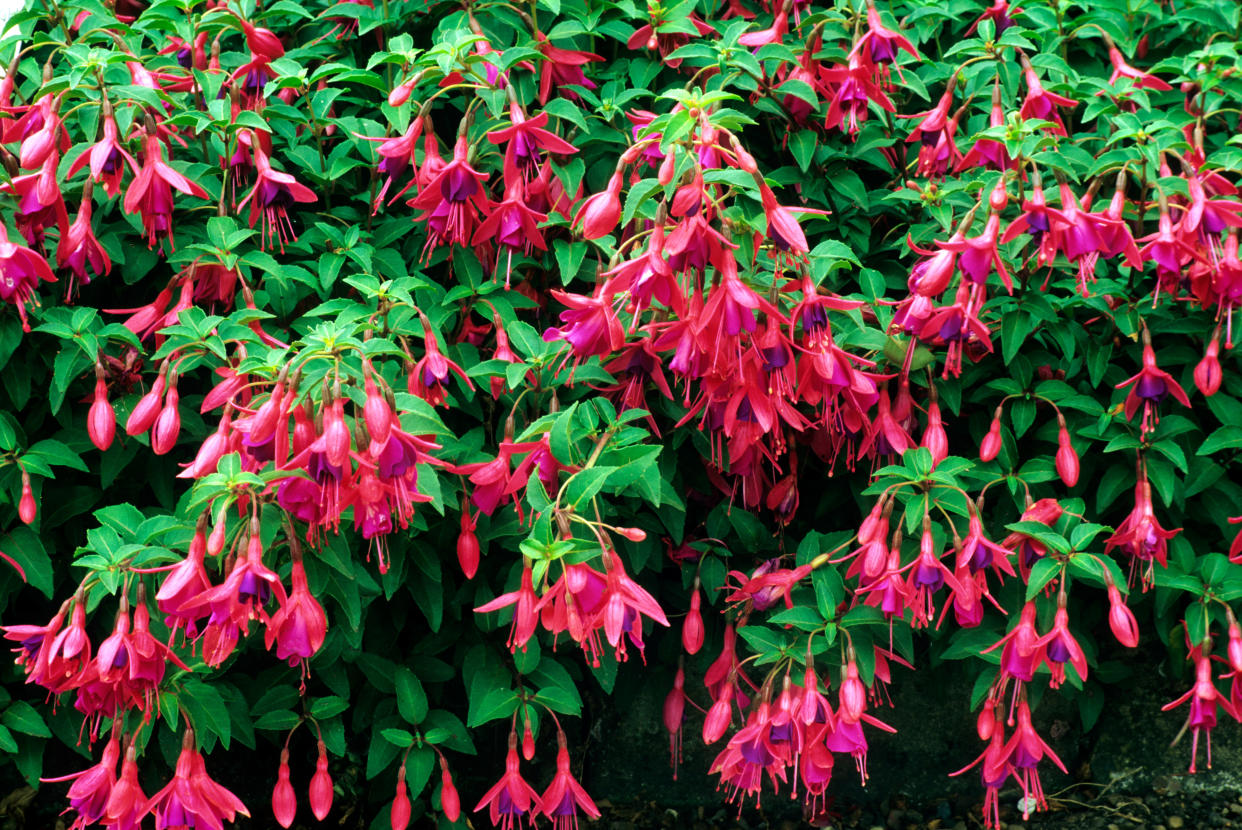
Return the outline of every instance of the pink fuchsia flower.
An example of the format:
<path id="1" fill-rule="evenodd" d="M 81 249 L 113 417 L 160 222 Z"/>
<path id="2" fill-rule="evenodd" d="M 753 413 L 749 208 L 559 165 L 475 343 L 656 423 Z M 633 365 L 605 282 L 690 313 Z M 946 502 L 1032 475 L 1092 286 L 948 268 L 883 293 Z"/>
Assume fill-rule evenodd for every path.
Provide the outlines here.
<path id="1" fill-rule="evenodd" d="M 452 373 L 456 375 L 468 390 L 473 390 L 474 386 L 461 367 L 455 362 L 447 358 L 441 350 L 435 329 L 427 318 L 420 314 L 424 335 L 424 356 L 410 367 L 407 384 L 409 393 L 421 398 L 434 406 L 447 406 L 447 389 Z"/>
<path id="2" fill-rule="evenodd" d="M 72 176 L 82 167 L 89 162 L 92 180 L 103 184 L 105 192 L 111 199 L 119 193 L 126 166 L 136 175 L 138 171 L 138 164 L 119 142 L 118 130 L 108 98 L 104 98 L 101 106 L 103 136 L 85 152 L 77 158 L 68 170 L 68 175 Z"/>
<path id="3" fill-rule="evenodd" d="M 428 224 L 428 238 L 423 252 L 428 257 L 433 248 L 443 245 L 465 247 L 469 246 L 481 213 L 489 211 L 490 203 L 483 186 L 487 179 L 486 175 L 477 171 L 469 165 L 470 147 L 468 138 L 464 133 L 465 122 L 463 120 L 463 132 L 456 141 L 452 160 L 443 166 L 427 179 L 417 196 L 408 201 L 408 205 L 424 212 L 418 219 Z"/>
<path id="4" fill-rule="evenodd" d="M 1013 24 L 1011 16 L 1022 12 L 1021 7 L 1011 6 L 1008 0 L 993 0 L 992 5 L 987 9 L 976 19 L 965 33 L 965 38 L 973 35 L 982 21 L 991 19 L 994 23 L 996 36 L 998 37 Z"/>
<path id="5" fill-rule="evenodd" d="M 993 759 L 993 767 L 984 771 L 985 777 L 992 778 L 999 772 L 999 765 L 1007 762 L 1011 767 L 1023 790 L 1023 819 L 1028 819 L 1031 811 L 1030 806 L 1033 801 L 1037 809 L 1046 809 L 1047 805 L 1042 786 L 1036 767 L 1046 755 L 1064 774 L 1068 770 L 1052 749 L 1038 736 L 1033 727 L 1029 705 L 1023 698 L 1017 706 L 1017 725 L 1013 734 L 1005 744 L 1001 757 Z"/>
<path id="6" fill-rule="evenodd" d="M 9 241 L 6 228 L 0 222 L 0 299 L 17 307 L 24 331 L 30 332 L 25 304 L 30 302 L 40 281 L 55 282 L 55 278 L 45 258 L 30 248 Z"/>
<path id="7" fill-rule="evenodd" d="M 846 66 L 821 70 L 822 81 L 836 89 L 826 114 L 824 125 L 825 130 L 840 129 L 852 137 L 856 137 L 861 124 L 867 120 L 869 103 L 873 102 L 888 112 L 895 112 L 895 107 L 884 92 L 875 82 L 873 65 L 866 61 L 861 54 L 850 55 Z"/>
<path id="8" fill-rule="evenodd" d="M 91 223 L 93 204 L 91 200 L 91 190 L 89 180 L 83 190 L 83 197 L 77 216 L 59 241 L 56 254 L 58 267 L 69 269 L 72 275 L 67 290 L 67 296 L 73 296 L 75 282 L 86 286 L 91 280 L 91 270 L 96 277 L 110 273 L 111 260 L 94 234 Z"/>
<path id="9" fill-rule="evenodd" d="M 1055 126 L 1050 130 L 1055 134 L 1064 136 L 1068 134 L 1056 107 L 1074 107 L 1078 104 L 1076 100 L 1050 92 L 1044 89 L 1026 56 L 1022 53 L 1021 61 L 1028 90 L 1020 111 L 1023 119 L 1039 119 L 1053 122 Z"/>
<path id="10" fill-rule="evenodd" d="M 560 313 L 560 319 L 564 325 L 547 329 L 542 336 L 545 341 L 566 340 L 570 345 L 575 364 L 584 361 L 593 356 L 606 356 L 620 349 L 625 344 L 625 331 L 612 305 L 608 299 L 599 295 L 588 297 L 553 289 L 551 293 L 554 298 L 569 308 Z"/>
<path id="11" fill-rule="evenodd" d="M 973 146 L 957 163 L 954 168 L 955 174 L 979 166 L 1002 171 L 1016 168 L 1016 163 L 1009 155 L 1004 143 L 995 139 L 980 138 Z M 993 85 L 992 103 L 989 118 L 989 127 L 994 128 L 1004 126 L 1006 122 L 999 75 Z"/>
<path id="12" fill-rule="evenodd" d="M 533 583 L 533 573 L 530 563 L 526 560 L 523 567 L 520 586 L 517 590 L 502 595 L 485 604 L 474 609 L 476 613 L 486 613 L 499 610 L 512 605 L 515 609 L 508 644 L 511 650 L 521 649 L 525 651 L 527 644 L 534 635 L 539 622 L 539 598 L 535 593 Z"/>
<path id="13" fill-rule="evenodd" d="M 183 738 L 182 750 L 178 758 L 173 777 L 165 787 L 151 797 L 148 807 L 156 816 L 156 826 L 162 828 L 209 828 L 213 830 L 222 830 L 225 821 L 233 822 L 238 814 L 249 817 L 248 809 L 232 792 L 217 783 L 208 775 L 202 755 L 196 750 L 193 730 L 187 729 Z"/>
<path id="14" fill-rule="evenodd" d="M 573 776 L 570 767 L 570 758 L 564 733 L 558 729 L 557 771 L 550 785 L 539 800 L 539 810 L 552 822 L 554 830 L 576 830 L 578 826 L 578 816 L 579 810 L 593 820 L 599 818 L 601 814 L 592 799 Z"/>
<path id="15" fill-rule="evenodd" d="M 156 246 L 157 240 L 168 239 L 170 246 L 174 245 L 172 219 L 173 200 L 172 189 L 203 199 L 209 198 L 203 188 L 176 171 L 164 159 L 164 147 L 157 132 L 152 129 L 145 138 L 142 164 L 135 178 L 127 190 L 122 204 L 126 213 L 139 213 L 151 248 Z"/>
<path id="16" fill-rule="evenodd" d="M 1213 680 L 1210 658 L 1204 653 L 1201 646 L 1196 646 L 1191 653 L 1191 658 L 1195 661 L 1196 677 L 1195 683 L 1185 694 L 1162 707 L 1162 711 L 1170 711 L 1189 700 L 1191 704 L 1185 727 L 1190 729 L 1192 734 L 1192 756 L 1189 768 L 1190 773 L 1196 773 L 1197 755 L 1201 733 L 1205 740 L 1207 752 L 1207 768 L 1211 769 L 1211 730 L 1216 726 L 1218 706 L 1235 719 L 1239 719 L 1240 712 L 1229 699 L 1218 691 Z"/>
<path id="17" fill-rule="evenodd" d="M 576 153 L 577 149 L 559 136 L 545 128 L 549 119 L 547 112 L 541 112 L 529 119 L 517 103 L 510 103 L 510 126 L 488 132 L 486 137 L 492 144 L 505 146 L 505 171 L 506 181 L 517 176 L 526 182 L 538 172 L 541 151 L 558 155 L 568 155 Z"/>
<path id="18" fill-rule="evenodd" d="M 67 795 L 69 807 L 78 814 L 73 827 L 84 827 L 94 823 L 105 817 L 108 802 L 117 781 L 116 776 L 117 763 L 120 757 L 120 719 L 115 719 L 110 739 L 105 746 L 99 762 L 84 770 L 64 776 L 39 779 L 45 783 L 72 782 Z"/>
<path id="19" fill-rule="evenodd" d="M 566 86 L 577 85 L 589 89 L 595 89 L 597 85 L 585 77 L 582 67 L 591 62 L 605 60 L 602 56 L 587 52 L 560 48 L 552 45 L 544 33 L 536 31 L 536 48 L 542 55 L 539 86 L 539 100 L 541 104 L 546 104 L 554 89 L 557 94 L 572 101 L 578 101 L 580 97 Z"/>
<path id="20" fill-rule="evenodd" d="M 106 806 L 106 825 L 112 830 L 140 830 L 143 821 L 150 811 L 148 800 L 141 787 L 136 760 L 136 750 L 132 743 L 127 749 L 122 765 L 120 777 L 113 787 Z"/>
<path id="21" fill-rule="evenodd" d="M 285 242 L 295 242 L 297 237 L 287 211 L 294 203 L 309 203 L 317 200 L 316 195 L 307 187 L 297 182 L 292 175 L 273 170 L 268 155 L 256 140 L 253 147 L 253 154 L 257 177 L 253 189 L 238 205 L 239 210 L 250 203 L 248 223 L 251 228 L 260 221 L 260 241 L 277 242 L 283 254 Z"/>
<path id="22" fill-rule="evenodd" d="M 493 825 L 504 830 L 511 830 L 526 823 L 534 827 L 534 814 L 531 807 L 542 810 L 543 804 L 533 789 L 520 775 L 516 732 L 510 732 L 506 762 L 506 770 L 500 779 L 483 797 L 475 808 L 475 813 L 487 806 L 489 817 Z"/>
<path id="23" fill-rule="evenodd" d="M 1150 483 L 1141 470 L 1135 490 L 1135 504 L 1133 510 L 1118 526 L 1114 534 L 1105 541 L 1105 553 L 1117 547 L 1132 556 L 1131 578 L 1135 568 L 1140 568 L 1142 584 L 1146 586 L 1151 583 L 1155 562 L 1162 567 L 1167 567 L 1167 551 L 1168 541 L 1180 532 L 1180 528 L 1165 530 L 1159 523 L 1155 516 Z"/>
<path id="24" fill-rule="evenodd" d="M 321 648 L 326 637 L 327 621 L 324 609 L 309 591 L 299 543 L 291 536 L 289 540 L 293 559 L 290 590 L 287 600 L 271 618 L 266 628 L 265 645 L 269 650 L 275 644 L 277 659 L 288 660 L 291 666 L 310 658 Z"/>
<path id="25" fill-rule="evenodd" d="M 1124 403 L 1124 414 L 1130 421 L 1141 406 L 1143 410 L 1143 417 L 1141 423 L 1141 431 L 1145 435 L 1151 432 L 1159 422 L 1159 406 L 1170 393 L 1183 406 L 1190 406 L 1189 400 L 1184 390 L 1169 374 L 1158 367 L 1155 353 L 1150 341 L 1150 334 L 1144 329 L 1143 367 L 1137 374 L 1118 384 L 1116 388 L 1132 387 Z"/>
<path id="26" fill-rule="evenodd" d="M 880 65 L 895 64 L 898 51 L 905 51 L 916 60 L 920 60 L 920 56 L 909 40 L 899 32 L 889 29 L 883 25 L 873 0 L 867 0 L 867 30 L 853 45 L 850 55 L 862 54 L 870 63 Z"/>

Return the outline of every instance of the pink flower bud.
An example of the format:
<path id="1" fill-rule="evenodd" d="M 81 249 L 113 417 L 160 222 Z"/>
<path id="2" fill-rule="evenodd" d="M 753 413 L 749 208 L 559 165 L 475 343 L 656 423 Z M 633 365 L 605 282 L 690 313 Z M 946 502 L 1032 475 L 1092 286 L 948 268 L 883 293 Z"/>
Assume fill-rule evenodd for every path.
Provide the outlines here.
<path id="1" fill-rule="evenodd" d="M 282 749 L 278 771 L 278 779 L 272 794 L 272 810 L 278 824 L 283 828 L 289 828 L 295 819 L 297 806 L 295 793 L 290 781 L 290 772 L 288 764 L 289 754 L 288 749 Z"/>
<path id="2" fill-rule="evenodd" d="M 21 494 L 18 506 L 18 514 L 21 521 L 28 525 L 32 524 L 37 516 L 37 504 L 35 500 L 29 474 L 23 469 L 21 473 Z"/>
<path id="3" fill-rule="evenodd" d="M 987 700 L 976 721 L 977 734 L 981 741 L 989 741 L 994 733 L 996 723 L 995 708 L 996 705 L 994 701 Z"/>
<path id="4" fill-rule="evenodd" d="M 1236 620 L 1231 620 L 1228 630 L 1228 636 L 1227 655 L 1229 663 L 1234 672 L 1242 672 L 1242 627 L 1240 627 Z"/>
<path id="5" fill-rule="evenodd" d="M 219 556 L 223 551 L 226 539 L 226 534 L 227 524 L 222 515 L 220 520 L 216 523 L 207 539 L 206 552 L 213 556 Z"/>
<path id="6" fill-rule="evenodd" d="M 344 417 L 343 401 L 338 397 L 326 409 L 324 413 L 324 428 L 323 437 L 325 454 L 328 463 L 335 467 L 344 467 L 348 461 L 350 445 L 350 433 Z"/>
<path id="7" fill-rule="evenodd" d="M 1209 342 L 1204 356 L 1194 369 L 1194 381 L 1196 386 L 1203 395 L 1209 397 L 1215 394 L 1219 390 L 1222 380 L 1222 372 L 1218 356 L 1219 350 L 1219 341 L 1215 336 Z"/>
<path id="8" fill-rule="evenodd" d="M 475 523 L 467 510 L 463 510 L 462 515 L 460 532 L 457 542 L 457 554 L 460 566 L 467 579 L 472 579 L 477 572 L 480 560 L 480 544 L 474 531 Z"/>
<path id="9" fill-rule="evenodd" d="M 318 821 L 323 821 L 330 812 L 334 796 L 332 779 L 328 771 L 328 760 L 326 748 L 322 740 L 318 740 L 318 756 L 316 764 L 316 770 L 310 782 L 308 796 L 312 812 Z"/>
<path id="10" fill-rule="evenodd" d="M 865 688 L 861 681 L 856 661 L 852 658 L 847 662 L 845 675 L 839 691 L 839 700 L 838 713 L 843 721 L 850 723 L 857 723 L 861 718 L 866 706 L 866 693 Z"/>
<path id="11" fill-rule="evenodd" d="M 405 781 L 405 767 L 403 763 L 398 772 L 394 798 L 390 810 L 390 822 L 391 830 L 406 830 L 410 822 L 411 806 Z M 444 773 L 447 777 L 447 769 Z M 442 793 L 442 803 L 444 797 Z"/>
<path id="12" fill-rule="evenodd" d="M 574 219 L 575 226 L 581 224 L 583 238 L 589 240 L 601 238 L 611 233 L 616 227 L 621 218 L 622 207 L 619 196 L 622 182 L 620 174 L 614 174 L 605 191 L 592 195 L 584 202 Z"/>
<path id="13" fill-rule="evenodd" d="M 250 424 L 249 439 L 254 445 L 266 443 L 275 431 L 284 402 L 284 384 L 278 381 L 275 385 L 269 397 L 255 412 Z"/>
<path id="14" fill-rule="evenodd" d="M 948 456 L 948 441 L 946 432 L 943 426 L 940 409 L 937 401 L 932 400 L 928 408 L 928 422 L 920 445 L 930 451 L 934 465 L 938 464 Z"/>
<path id="15" fill-rule="evenodd" d="M 393 415 L 387 401 L 374 384 L 369 369 L 366 374 L 365 383 L 366 400 L 364 406 L 364 417 L 369 438 L 381 446 L 386 443 L 390 435 Z"/>
<path id="16" fill-rule="evenodd" d="M 522 739 L 522 753 L 525 760 L 529 761 L 533 760 L 535 753 L 535 743 L 530 719 L 526 718 Z"/>
<path id="17" fill-rule="evenodd" d="M 160 412 L 166 381 L 163 371 L 161 371 L 151 389 L 141 398 L 128 417 L 125 429 L 128 435 L 135 436 L 143 433 L 150 429 Z"/>
<path id="18" fill-rule="evenodd" d="M 163 408 L 157 417 L 151 429 L 151 447 L 153 452 L 158 455 L 166 454 L 175 445 L 180 432 L 179 395 L 174 381 L 169 387 Z"/>
<path id="19" fill-rule="evenodd" d="M 709 709 L 704 721 L 702 736 L 705 744 L 711 744 L 721 739 L 726 731 L 731 721 L 731 703 L 733 695 L 733 688 L 731 684 L 726 684 L 722 689 L 720 696 Z"/>
<path id="20" fill-rule="evenodd" d="M 1127 647 L 1132 648 L 1137 647 L 1139 640 L 1139 632 L 1138 625 L 1133 613 L 1125 603 L 1118 589 L 1110 584 L 1108 588 L 1110 606 L 1109 617 L 1109 626 L 1118 642 Z"/>
<path id="21" fill-rule="evenodd" d="M 643 529 L 634 527 L 624 527 L 615 529 L 628 540 L 634 542 L 643 542 L 647 537 L 647 533 Z"/>
<path id="22" fill-rule="evenodd" d="M 441 757 L 442 780 L 441 785 L 441 808 L 446 819 L 452 823 L 456 823 L 460 816 L 460 800 L 446 761 Z M 407 805 L 407 816 L 409 809 Z M 398 829 L 394 825 L 394 830 Z"/>
<path id="23" fill-rule="evenodd" d="M 416 75 L 404 81 L 392 90 L 388 96 L 388 101 L 389 105 L 395 108 L 401 106 L 406 103 L 409 99 L 416 83 L 420 79 L 421 75 Z"/>
<path id="24" fill-rule="evenodd" d="M 1002 411 L 999 406 L 987 433 L 981 443 L 980 448 L 980 459 L 985 462 L 990 462 L 998 456 L 1002 445 L 1001 418 Z"/>
<path id="25" fill-rule="evenodd" d="M 1079 477 L 1079 458 L 1071 442 L 1069 433 L 1063 418 L 1061 418 L 1060 423 L 1058 439 L 1059 448 L 1056 454 L 1055 465 L 1058 474 L 1066 486 L 1071 488 L 1075 486 Z"/>
<path id="26" fill-rule="evenodd" d="M 94 400 L 88 414 L 88 434 L 93 444 L 101 451 L 106 451 L 110 446 L 114 438 L 116 429 L 116 418 L 114 409 L 108 398 L 106 383 L 101 375 L 96 382 Z"/>
<path id="27" fill-rule="evenodd" d="M 695 655 L 701 648 L 704 641 L 704 628 L 700 609 L 701 603 L 698 578 L 696 578 L 690 601 L 690 608 L 683 623 L 682 634 L 682 640 L 683 646 L 688 654 Z"/>

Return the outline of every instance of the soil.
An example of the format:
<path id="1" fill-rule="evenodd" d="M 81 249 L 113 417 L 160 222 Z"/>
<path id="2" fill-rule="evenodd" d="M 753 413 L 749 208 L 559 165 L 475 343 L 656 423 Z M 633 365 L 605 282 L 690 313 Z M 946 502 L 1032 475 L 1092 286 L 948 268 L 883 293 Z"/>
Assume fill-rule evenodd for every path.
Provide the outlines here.
<path id="1" fill-rule="evenodd" d="M 1182 782 L 1172 778 L 1144 794 L 1121 794 L 1093 785 L 1077 785 L 1048 796 L 1049 809 L 1024 820 L 1017 808 L 1022 794 L 1016 788 L 1001 792 L 1001 830 L 1189 830 L 1242 827 L 1242 794 L 1232 791 L 1186 791 Z M 699 807 L 687 810 L 662 809 L 653 804 L 616 805 L 601 803 L 604 816 L 595 826 L 605 830 L 785 830 L 814 826 L 843 830 L 978 830 L 983 827 L 980 803 L 944 800 L 915 806 L 900 796 L 869 805 L 839 799 L 831 807 L 832 817 L 808 822 L 803 816 L 789 813 L 789 804 L 780 802 L 767 812 L 745 807 L 741 813 L 728 806 L 715 810 Z"/>

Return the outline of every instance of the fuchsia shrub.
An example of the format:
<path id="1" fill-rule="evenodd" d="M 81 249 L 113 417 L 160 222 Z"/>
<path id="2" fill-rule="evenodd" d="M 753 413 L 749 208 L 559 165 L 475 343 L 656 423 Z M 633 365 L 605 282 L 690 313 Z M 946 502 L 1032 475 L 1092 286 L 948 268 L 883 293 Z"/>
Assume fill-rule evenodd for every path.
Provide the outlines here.
<path id="1" fill-rule="evenodd" d="M 961 661 L 973 677 L 981 755 L 945 764 L 981 778 L 985 822 L 996 825 L 1002 788 L 1020 788 L 1027 809 L 1045 806 L 1040 771 L 1065 765 L 1044 740 L 1037 704 L 1045 687 L 1077 697 L 1086 729 L 1102 711 L 1101 654 L 1151 643 L 1184 683 L 1191 773 L 1206 761 L 1220 714 L 1242 720 L 1242 538 L 1226 526 L 1242 497 L 1234 477 L 1242 416 L 1231 358 L 1233 304 L 1242 294 L 1237 7 L 1208 0 L 992 3 L 835 2 L 539 0 L 530 2 L 51 0 L 14 17 L 0 50 L 10 60 L 0 90 L 0 299 L 0 484 L 7 500 L 1 627 L 17 658 L 0 697 L 0 748 L 27 780 L 67 796 L 74 826 L 182 828 L 327 819 L 344 792 L 375 827 L 405 828 L 416 817 L 567 828 L 599 815 L 562 722 L 581 713 L 583 688 L 612 689 L 618 671 L 676 675 L 663 709 L 675 776 L 685 740 L 712 744 L 722 797 L 740 803 L 793 795 L 812 817 L 825 810 L 834 774 L 868 776 L 868 738 L 885 729 L 885 687 L 918 664 Z M 500 777 L 489 789 L 460 786 L 474 731 L 492 722 L 508 733 L 507 750 L 469 761 Z M 211 776 L 255 758 L 271 803 L 245 802 Z M 361 759 L 362 783 L 341 785 L 339 758 Z M 532 780 L 530 760 L 556 752 L 551 781 Z"/>

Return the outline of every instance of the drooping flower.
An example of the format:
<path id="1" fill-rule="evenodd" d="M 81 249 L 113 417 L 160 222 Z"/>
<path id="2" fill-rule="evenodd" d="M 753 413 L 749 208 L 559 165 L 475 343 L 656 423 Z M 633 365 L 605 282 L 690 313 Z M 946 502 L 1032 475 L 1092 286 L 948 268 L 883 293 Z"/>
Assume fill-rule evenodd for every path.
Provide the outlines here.
<path id="1" fill-rule="evenodd" d="M 209 198 L 203 188 L 176 171 L 164 159 L 164 146 L 157 131 L 151 129 L 145 137 L 142 164 L 126 192 L 123 204 L 126 213 L 140 213 L 149 247 L 154 248 L 158 242 L 165 238 L 169 240 L 170 247 L 174 245 L 172 217 L 173 202 L 172 189 L 203 199 Z"/>
<path id="2" fill-rule="evenodd" d="M 285 242 L 296 242 L 297 236 L 287 211 L 294 203 L 309 203 L 318 200 L 313 191 L 298 182 L 292 175 L 272 169 L 268 155 L 261 146 L 261 142 L 254 142 L 253 155 L 257 177 L 253 189 L 238 205 L 238 210 L 250 204 L 248 223 L 251 228 L 260 221 L 260 241 L 278 244 L 283 254 Z"/>
<path id="3" fill-rule="evenodd" d="M 291 666 L 310 658 L 321 648 L 326 637 L 327 619 L 322 606 L 309 590 L 299 544 L 295 537 L 288 537 L 292 555 L 292 586 L 287 600 L 271 618 L 266 628 L 265 645 L 269 650 L 275 643 L 277 659 L 287 660 Z"/>
<path id="4" fill-rule="evenodd" d="M 149 800 L 149 810 L 156 815 L 156 826 L 162 830 L 189 830 L 199 827 L 222 830 L 224 821 L 233 822 L 238 814 L 249 817 L 248 809 L 232 792 L 217 783 L 208 775 L 202 755 L 196 750 L 193 730 L 187 729 L 184 735 L 181 753 L 178 758 L 172 780 Z"/>
<path id="5" fill-rule="evenodd" d="M 1186 393 L 1170 374 L 1158 367 L 1155 352 L 1152 346 L 1149 333 L 1144 329 L 1143 365 L 1141 370 L 1130 378 L 1117 384 L 1116 388 L 1132 387 L 1124 402 L 1124 413 L 1127 419 L 1131 419 L 1141 406 L 1143 410 L 1141 430 L 1145 436 L 1153 430 L 1159 422 L 1159 405 L 1170 393 L 1181 405 L 1189 407 L 1190 403 Z"/>
<path id="6" fill-rule="evenodd" d="M 534 826 L 534 815 L 531 807 L 542 809 L 543 804 L 534 790 L 521 776 L 519 769 L 520 760 L 517 747 L 517 735 L 514 731 L 510 733 L 505 772 L 497 783 L 484 794 L 474 811 L 478 812 L 487 806 L 489 817 L 493 825 L 504 830 L 513 830 L 525 823 Z"/>
<path id="7" fill-rule="evenodd" d="M 589 795 L 574 777 L 570 768 L 570 758 L 564 733 L 558 729 L 558 740 L 557 769 L 552 782 L 539 800 L 539 809 L 552 823 L 554 830 L 577 830 L 579 810 L 592 819 L 598 819 L 601 813 Z"/>
<path id="8" fill-rule="evenodd" d="M 29 333 L 26 305 L 31 300 L 40 281 L 55 282 L 55 278 L 45 258 L 32 249 L 9 241 L 6 228 L 0 222 L 0 299 L 15 306 L 20 317 L 23 330 Z"/>

